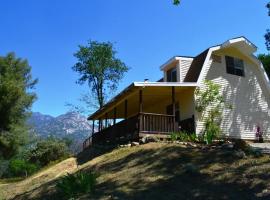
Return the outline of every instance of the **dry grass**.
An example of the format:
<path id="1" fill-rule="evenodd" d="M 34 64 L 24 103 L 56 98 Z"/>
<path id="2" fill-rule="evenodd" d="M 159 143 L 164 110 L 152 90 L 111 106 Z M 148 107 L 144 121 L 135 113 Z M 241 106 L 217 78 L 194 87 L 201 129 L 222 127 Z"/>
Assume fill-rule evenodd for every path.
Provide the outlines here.
<path id="1" fill-rule="evenodd" d="M 11 199 L 20 194 L 28 194 L 34 197 L 34 196 L 38 196 L 38 192 L 44 189 L 48 189 L 50 188 L 48 184 L 49 183 L 53 183 L 58 177 L 62 176 L 68 172 L 68 173 L 72 173 L 76 171 L 77 169 L 77 165 L 76 158 L 69 158 L 51 167 L 41 171 L 31 176 L 24 180 L 17 182 L 6 183 L 0 184 L 0 193 L 4 199 Z M 37 190 L 37 192 L 34 191 Z"/>
<path id="2" fill-rule="evenodd" d="M 60 176 L 64 174 L 66 170 L 70 172 L 76 172 L 79 169 L 87 171 L 93 170 L 99 173 L 97 189 L 94 196 L 90 197 L 86 195 L 79 199 L 166 199 L 170 200 L 175 199 L 270 199 L 270 157 L 265 155 L 259 158 L 249 156 L 243 159 L 237 158 L 231 150 L 217 149 L 206 149 L 187 147 L 175 144 L 149 143 L 149 144 L 128 148 L 124 148 L 116 149 L 97 157 L 91 156 L 90 151 L 87 156 L 94 158 L 89 161 L 80 164 L 77 170 L 75 159 L 69 159 L 58 164 L 21 182 L 2 185 L 0 187 L 7 199 L 59 199 L 54 188 L 55 180 Z"/>

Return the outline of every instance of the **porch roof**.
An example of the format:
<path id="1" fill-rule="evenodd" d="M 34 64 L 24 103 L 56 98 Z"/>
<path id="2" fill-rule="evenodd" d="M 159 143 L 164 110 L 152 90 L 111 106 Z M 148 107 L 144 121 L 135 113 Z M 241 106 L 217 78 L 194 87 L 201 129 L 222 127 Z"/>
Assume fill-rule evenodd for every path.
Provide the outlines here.
<path id="1" fill-rule="evenodd" d="M 129 112 L 129 116 L 134 113 L 135 108 L 134 107 L 138 106 L 139 97 L 135 95 L 137 91 L 142 90 L 147 92 L 149 101 L 150 100 L 154 98 L 149 96 L 153 95 L 154 96 L 164 96 L 169 94 L 170 96 L 170 90 L 168 90 L 172 87 L 175 87 L 176 92 L 184 89 L 197 87 L 199 85 L 195 82 L 186 82 L 182 83 L 176 82 L 134 82 L 131 84 L 113 98 L 101 108 L 88 117 L 88 120 L 104 119 L 108 117 L 108 119 L 113 119 L 114 113 L 114 108 L 118 108 L 116 116 L 116 118 L 123 118 L 124 112 L 124 106 L 125 100 L 130 100 L 129 105 L 129 107 L 132 106 L 133 112 Z M 123 106 L 120 105 L 123 104 Z M 107 116 L 106 115 L 107 112 Z"/>

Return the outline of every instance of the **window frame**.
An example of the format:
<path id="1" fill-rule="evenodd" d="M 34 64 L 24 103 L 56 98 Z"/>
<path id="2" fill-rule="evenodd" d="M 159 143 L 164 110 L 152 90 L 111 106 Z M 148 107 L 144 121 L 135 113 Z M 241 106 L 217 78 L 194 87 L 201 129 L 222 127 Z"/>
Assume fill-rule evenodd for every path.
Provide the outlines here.
<path id="1" fill-rule="evenodd" d="M 245 70 L 244 61 L 242 59 L 230 56 L 225 56 L 226 70 L 227 74 L 236 75 L 236 76 L 245 77 Z"/>
<path id="2" fill-rule="evenodd" d="M 170 68 L 170 69 L 166 71 L 166 78 L 167 82 L 177 82 L 177 71 L 176 67 L 172 67 L 174 68 Z M 173 80 L 173 73 L 175 73 L 175 80 Z"/>

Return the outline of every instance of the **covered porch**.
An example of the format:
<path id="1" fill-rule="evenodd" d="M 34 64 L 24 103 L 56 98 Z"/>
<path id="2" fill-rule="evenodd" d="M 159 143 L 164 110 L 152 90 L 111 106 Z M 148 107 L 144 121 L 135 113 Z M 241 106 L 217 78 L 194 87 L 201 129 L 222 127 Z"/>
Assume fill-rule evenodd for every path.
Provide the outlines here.
<path id="1" fill-rule="evenodd" d="M 121 143 L 121 142 L 137 140 L 141 137 L 151 134 L 162 138 L 169 137 L 170 133 L 181 130 L 194 131 L 194 91 L 196 87 L 196 83 L 177 83 L 155 82 L 153 83 L 143 82 L 141 83 L 134 83 L 127 88 L 110 101 L 105 106 L 89 116 L 88 120 L 92 120 L 93 128 L 92 135 L 84 141 L 83 146 L 84 149 L 92 145 L 100 143 L 110 143 L 114 142 Z M 94 131 L 97 126 L 98 130 Z"/>

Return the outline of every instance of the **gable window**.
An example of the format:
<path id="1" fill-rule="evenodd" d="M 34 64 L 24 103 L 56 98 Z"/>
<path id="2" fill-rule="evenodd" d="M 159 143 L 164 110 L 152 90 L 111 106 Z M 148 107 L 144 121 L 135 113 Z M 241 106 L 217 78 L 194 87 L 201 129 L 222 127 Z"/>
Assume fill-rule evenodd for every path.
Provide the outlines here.
<path id="1" fill-rule="evenodd" d="M 243 60 L 236 58 L 228 56 L 225 56 L 226 63 L 226 67 L 227 73 L 239 76 L 243 76 L 245 75 L 244 72 L 244 64 Z"/>
<path id="2" fill-rule="evenodd" d="M 173 68 L 167 71 L 167 82 L 177 82 L 177 73 L 176 68 Z"/>

